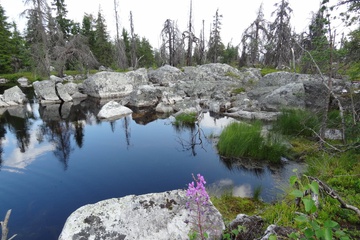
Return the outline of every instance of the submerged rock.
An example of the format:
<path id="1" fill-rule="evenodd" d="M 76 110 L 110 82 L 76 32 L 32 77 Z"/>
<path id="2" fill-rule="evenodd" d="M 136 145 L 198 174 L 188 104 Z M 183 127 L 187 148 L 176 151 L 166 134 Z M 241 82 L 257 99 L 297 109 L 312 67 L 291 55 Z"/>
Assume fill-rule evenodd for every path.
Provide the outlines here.
<path id="1" fill-rule="evenodd" d="M 133 195 L 101 201 L 97 203 L 84 206 L 73 212 L 67 220 L 61 233 L 59 240 L 101 239 L 161 240 L 166 240 L 170 239 L 175 240 L 189 239 L 188 234 L 193 227 L 192 220 L 189 216 L 190 212 L 185 208 L 187 199 L 185 190 L 174 190 L 166 192 L 146 194 L 137 196 Z M 224 226 L 221 215 L 212 204 L 209 208 L 210 213 L 206 215 L 206 223 L 212 223 L 209 231 L 206 232 L 210 235 L 208 239 L 221 239 L 222 233 Z"/>

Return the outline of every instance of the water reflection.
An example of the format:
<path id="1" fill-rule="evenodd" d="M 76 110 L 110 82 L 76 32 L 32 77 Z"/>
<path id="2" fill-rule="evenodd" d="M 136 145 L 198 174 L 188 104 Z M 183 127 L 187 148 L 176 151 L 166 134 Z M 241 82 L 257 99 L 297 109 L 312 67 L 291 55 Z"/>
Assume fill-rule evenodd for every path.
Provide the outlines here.
<path id="1" fill-rule="evenodd" d="M 182 151 L 190 151 L 192 156 L 196 156 L 197 155 L 196 148 L 198 147 L 205 151 L 207 151 L 206 150 L 203 145 L 203 140 L 207 141 L 209 142 L 202 129 L 200 126 L 199 122 L 197 122 L 192 124 L 188 124 L 174 125 L 175 131 L 179 134 L 177 142 L 178 142 L 181 147 Z M 186 139 L 182 137 L 180 133 L 182 133 L 183 132 L 188 132 L 188 138 Z"/>
<path id="2" fill-rule="evenodd" d="M 243 198 L 247 197 L 249 198 L 253 196 L 253 191 L 251 186 L 249 183 L 245 183 L 240 185 L 235 185 L 234 181 L 228 178 L 224 179 L 221 179 L 210 185 L 209 184 L 207 191 L 208 191 L 210 195 L 219 197 L 225 194 L 229 194 L 233 196 L 239 197 L 243 197 Z"/>
<path id="3" fill-rule="evenodd" d="M 0 162 L 2 166 L 0 173 L 0 207 L 0 216 L 6 215 L 1 211 L 13 208 L 12 229 L 21 238 L 33 240 L 44 240 L 57 238 L 66 219 L 74 210 L 83 205 L 114 197 L 122 197 L 126 195 L 165 191 L 185 188 L 192 173 L 204 175 L 209 185 L 209 192 L 212 188 L 219 194 L 227 189 L 235 196 L 251 197 L 257 186 L 264 187 L 261 196 L 266 202 L 274 199 L 273 189 L 277 182 L 287 181 L 287 176 L 284 172 L 288 165 L 283 168 L 251 165 L 251 161 L 238 162 L 219 157 L 214 146 L 214 138 L 209 136 L 218 136 L 223 128 L 235 119 L 217 116 L 207 112 L 198 123 L 189 127 L 176 128 L 169 117 L 140 109 L 133 109 L 133 114 L 114 121 L 101 121 L 96 117 L 100 109 L 106 102 L 90 98 L 70 104 L 41 104 L 33 103 L 2 113 L 0 119 Z"/>

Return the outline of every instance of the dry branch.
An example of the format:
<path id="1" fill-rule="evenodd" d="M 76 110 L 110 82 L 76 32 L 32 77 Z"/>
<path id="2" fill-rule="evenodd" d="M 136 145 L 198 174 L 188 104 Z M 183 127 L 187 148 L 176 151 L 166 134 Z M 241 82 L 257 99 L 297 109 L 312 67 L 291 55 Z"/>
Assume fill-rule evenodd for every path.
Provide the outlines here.
<path id="1" fill-rule="evenodd" d="M 317 178 L 309 176 L 308 175 L 309 180 L 314 181 L 315 181 L 319 184 L 319 188 L 325 192 L 326 194 L 332 198 L 337 200 L 341 205 L 340 204 L 341 208 L 343 208 L 348 209 L 354 211 L 360 218 L 360 209 L 354 206 L 347 204 L 335 191 L 326 184 Z"/>
<path id="2" fill-rule="evenodd" d="M 2 231 L 2 235 L 1 240 L 10 240 L 14 238 L 15 238 L 16 234 L 12 236 L 12 237 L 8 239 L 7 237 L 9 230 L 7 224 L 8 226 L 8 222 L 11 214 L 11 209 L 7 211 L 4 221 L 1 221 L 0 223 Z"/>

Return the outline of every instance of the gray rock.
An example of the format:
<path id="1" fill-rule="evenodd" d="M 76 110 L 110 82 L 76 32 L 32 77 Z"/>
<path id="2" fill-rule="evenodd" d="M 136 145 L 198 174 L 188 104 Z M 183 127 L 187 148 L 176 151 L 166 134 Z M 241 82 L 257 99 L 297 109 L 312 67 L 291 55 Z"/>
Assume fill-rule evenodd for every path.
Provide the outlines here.
<path id="1" fill-rule="evenodd" d="M 342 131 L 338 129 L 326 129 L 325 132 L 325 137 L 326 139 L 335 140 L 342 140 L 343 138 Z"/>
<path id="2" fill-rule="evenodd" d="M 81 92 L 77 92 L 72 95 L 70 96 L 74 99 L 88 98 L 87 97 L 87 95 L 85 94 L 79 93 Z"/>
<path id="3" fill-rule="evenodd" d="M 5 102 L 4 101 L 2 97 L 2 95 L 1 94 L 0 103 L 0 108 L 3 108 L 11 106 L 7 103 Z"/>
<path id="4" fill-rule="evenodd" d="M 168 86 L 180 80 L 184 77 L 184 73 L 177 68 L 173 67 L 169 65 L 165 65 L 155 70 L 149 70 L 148 75 L 149 81 L 155 84 L 158 84 L 164 86 Z"/>
<path id="5" fill-rule="evenodd" d="M 56 90 L 59 97 L 61 101 L 65 102 L 69 102 L 73 100 L 72 98 L 67 91 L 66 87 L 61 83 L 57 83 L 56 86 Z"/>
<path id="6" fill-rule="evenodd" d="M 42 102 L 53 102 L 53 103 L 57 102 L 61 102 L 56 92 L 55 86 L 56 82 L 53 80 L 46 80 L 42 81 L 37 81 L 33 83 L 34 90 L 37 97 Z"/>
<path id="7" fill-rule="evenodd" d="M 71 82 L 63 85 L 65 89 L 65 90 L 70 96 L 76 94 L 74 93 L 78 93 L 79 92 L 78 87 L 78 85 L 74 83 Z"/>
<path id="8" fill-rule="evenodd" d="M 63 80 L 69 82 L 73 82 L 74 81 L 74 77 L 71 75 L 63 77 Z"/>
<path id="9" fill-rule="evenodd" d="M 97 73 L 85 80 L 81 86 L 79 86 L 79 90 L 88 95 L 93 97 L 102 98 L 118 98 L 128 96 L 137 86 L 147 84 L 148 82 L 147 73 L 145 69 L 137 69 L 139 70 L 127 73 L 109 72 L 103 72 Z"/>
<path id="10" fill-rule="evenodd" d="M 265 231 L 264 236 L 259 240 L 267 240 L 269 239 L 271 235 L 275 235 L 277 238 L 278 239 L 286 239 L 290 238 L 288 237 L 291 233 L 296 231 L 296 229 L 293 229 L 289 227 L 283 227 L 272 224 L 270 225 L 269 225 Z"/>
<path id="11" fill-rule="evenodd" d="M 0 78 L 0 84 L 3 84 L 8 82 L 8 80 L 4 78 Z"/>
<path id="12" fill-rule="evenodd" d="M 315 75 L 301 74 L 286 72 L 281 71 L 279 72 L 270 73 L 266 75 L 258 82 L 258 86 L 256 87 L 265 87 L 276 86 L 278 87 L 286 85 L 290 83 L 296 83 L 312 80 L 320 81 L 320 77 L 315 77 Z"/>
<path id="13" fill-rule="evenodd" d="M 62 83 L 64 80 L 62 78 L 52 75 L 50 76 L 50 80 L 55 81 L 57 83 Z"/>
<path id="14" fill-rule="evenodd" d="M 29 85 L 29 81 L 26 77 L 22 77 L 17 80 L 17 81 L 20 85 L 22 87 L 28 87 Z"/>
<path id="15" fill-rule="evenodd" d="M 120 118 L 124 116 L 132 113 L 132 110 L 126 107 L 121 105 L 118 103 L 114 101 L 110 101 L 102 107 L 97 116 L 98 118 L 111 119 L 115 119 Z"/>
<path id="16" fill-rule="evenodd" d="M 181 190 L 175 190 L 166 192 L 141 195 L 137 196 L 133 195 L 105 200 L 94 204 L 84 206 L 78 209 L 69 216 L 60 235 L 59 240 L 66 240 L 71 239 L 75 240 L 86 239 L 118 239 L 141 240 L 185 240 L 189 239 L 188 234 L 192 228 L 192 223 L 191 212 L 185 208 L 187 199 L 185 191 Z M 224 227 L 221 214 L 211 204 L 209 211 L 206 215 L 205 223 L 212 223 L 208 231 L 209 239 L 221 239 L 221 235 Z"/>
<path id="17" fill-rule="evenodd" d="M 151 107 L 157 105 L 157 104 L 162 96 L 162 94 L 161 90 L 155 87 L 148 85 L 141 85 L 134 91 L 130 94 L 130 98 L 129 105 L 142 108 L 140 107 Z"/>
<path id="18" fill-rule="evenodd" d="M 305 91 L 303 83 L 289 83 L 284 86 L 280 87 L 272 92 L 259 99 L 259 105 L 262 111 L 279 111 L 285 107 L 292 108 L 296 108 L 305 109 Z"/>
<path id="19" fill-rule="evenodd" d="M 281 112 L 268 112 L 262 111 L 252 112 L 248 111 L 238 110 L 239 111 L 225 113 L 226 116 L 230 116 L 230 117 L 246 119 L 255 120 L 274 121 L 280 113 Z"/>
<path id="20" fill-rule="evenodd" d="M 262 236 L 262 229 L 265 225 L 264 221 L 261 217 L 257 216 L 249 216 L 245 214 L 238 214 L 236 218 L 231 222 L 230 223 L 228 228 L 230 231 L 236 229 L 238 229 L 239 226 L 243 227 L 244 230 L 239 232 L 236 237 L 236 239 L 257 239 Z"/>
<path id="21" fill-rule="evenodd" d="M 18 86 L 14 86 L 14 87 L 5 90 L 3 96 L 3 100 L 6 102 L 14 102 L 18 104 L 23 104 L 26 100 L 26 96 L 21 90 Z"/>
<path id="22" fill-rule="evenodd" d="M 172 106 L 170 105 L 168 105 L 162 102 L 161 102 L 156 106 L 155 111 L 159 113 L 169 113 L 174 112 L 174 110 Z"/>

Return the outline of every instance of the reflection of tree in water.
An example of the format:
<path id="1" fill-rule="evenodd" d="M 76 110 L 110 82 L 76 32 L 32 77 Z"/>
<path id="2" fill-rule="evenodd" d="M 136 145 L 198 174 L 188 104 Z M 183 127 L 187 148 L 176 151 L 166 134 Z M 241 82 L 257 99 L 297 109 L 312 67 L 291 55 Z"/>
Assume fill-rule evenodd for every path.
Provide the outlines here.
<path id="1" fill-rule="evenodd" d="M 236 170 L 240 171 L 253 173 L 254 175 L 258 177 L 262 177 L 264 175 L 265 171 L 265 164 L 256 160 L 255 160 L 248 158 L 241 158 L 227 157 L 221 156 L 220 158 L 222 163 L 231 171 Z"/>
<path id="2" fill-rule="evenodd" d="M 130 116 L 125 116 L 121 118 L 122 124 L 123 129 L 124 129 L 126 145 L 128 149 L 130 145 L 131 130 L 130 127 Z M 120 122 L 120 119 L 118 120 L 108 122 L 110 123 L 111 131 L 114 133 L 116 129 L 116 125 L 119 120 Z"/>
<path id="3" fill-rule="evenodd" d="M 197 155 L 196 151 L 196 147 L 199 146 L 204 150 L 206 151 L 204 147 L 203 146 L 203 139 L 207 140 L 207 139 L 202 130 L 200 126 L 200 124 L 198 120 L 196 123 L 192 124 L 188 124 L 174 125 L 176 131 L 179 133 L 184 130 L 189 130 L 190 135 L 189 136 L 189 140 L 186 140 L 182 138 L 178 137 L 178 142 L 179 142 L 181 146 L 183 151 L 190 151 L 193 156 Z"/>
<path id="4" fill-rule="evenodd" d="M 76 143 L 79 148 L 82 148 L 84 140 L 84 126 L 86 123 L 86 119 L 87 115 L 86 114 L 83 110 L 81 105 L 79 104 L 77 105 L 73 105 L 71 108 L 70 115 L 69 113 L 70 118 L 69 120 L 71 121 L 73 125 L 75 130 L 74 133 L 74 138 Z"/>
<path id="5" fill-rule="evenodd" d="M 40 128 L 40 135 L 47 137 L 49 142 L 53 143 L 55 146 L 54 154 L 64 165 L 64 170 L 66 170 L 68 166 L 68 161 L 70 157 L 70 153 L 74 150 L 72 149 L 71 144 L 70 138 L 73 132 L 73 130 L 70 123 L 65 121 L 51 121 L 47 122 L 44 122 Z"/>
<path id="6" fill-rule="evenodd" d="M 123 127 L 125 135 L 125 138 L 127 146 L 128 148 L 130 145 L 131 130 L 130 127 L 130 118 L 129 116 L 125 116 L 123 119 Z"/>
<path id="7" fill-rule="evenodd" d="M 5 136 L 6 132 L 6 130 L 3 125 L 4 124 L 0 124 L 0 168 L 1 170 L 2 162 L 3 162 L 2 155 L 3 152 L 2 141 Z"/>
<path id="8" fill-rule="evenodd" d="M 84 123 L 81 121 L 77 121 L 73 123 L 75 128 L 74 137 L 74 138 L 76 142 L 78 147 L 81 148 L 82 148 L 83 144 L 84 140 L 83 142 L 84 136 Z"/>
<path id="9" fill-rule="evenodd" d="M 28 147 L 30 142 L 30 135 L 29 131 L 31 124 L 29 120 L 24 116 L 24 118 L 13 116 L 10 115 L 8 111 L 6 111 L 2 116 L 0 119 L 0 124 L 7 127 L 11 133 L 12 132 L 15 135 L 17 140 L 17 144 L 21 152 L 24 153 Z"/>

